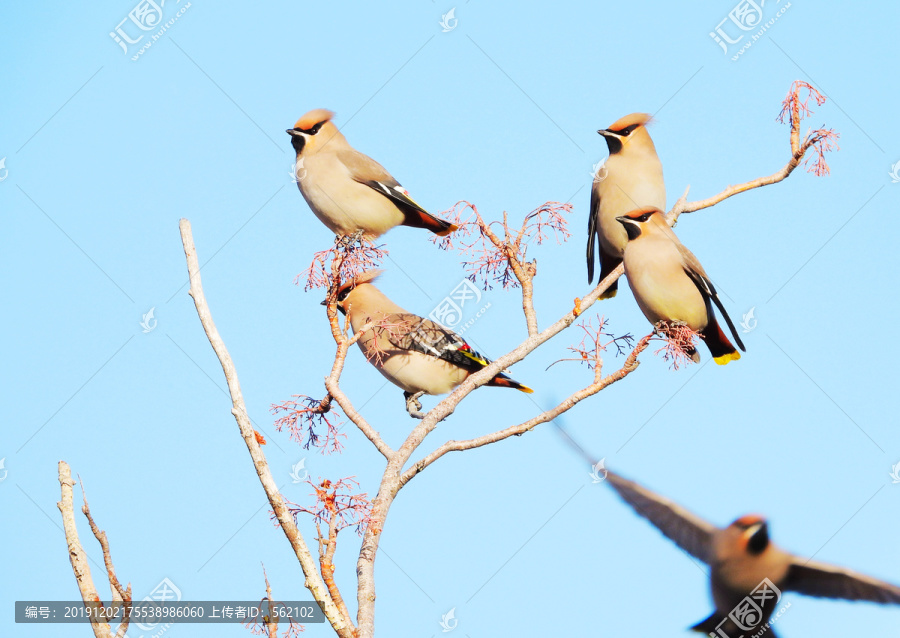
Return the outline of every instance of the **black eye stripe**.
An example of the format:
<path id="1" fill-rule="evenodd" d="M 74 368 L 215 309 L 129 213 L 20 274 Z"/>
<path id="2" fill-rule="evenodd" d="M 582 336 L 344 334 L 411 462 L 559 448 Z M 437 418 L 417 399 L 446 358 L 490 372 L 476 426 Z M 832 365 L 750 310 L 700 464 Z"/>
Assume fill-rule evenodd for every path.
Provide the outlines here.
<path id="1" fill-rule="evenodd" d="M 315 135 L 327 121 L 323 121 L 316 124 L 312 127 L 308 129 L 295 129 L 301 132 L 311 135 Z"/>
<path id="2" fill-rule="evenodd" d="M 616 131 L 611 131 L 621 136 L 627 137 L 638 128 L 641 124 L 634 124 L 623 129 Z"/>

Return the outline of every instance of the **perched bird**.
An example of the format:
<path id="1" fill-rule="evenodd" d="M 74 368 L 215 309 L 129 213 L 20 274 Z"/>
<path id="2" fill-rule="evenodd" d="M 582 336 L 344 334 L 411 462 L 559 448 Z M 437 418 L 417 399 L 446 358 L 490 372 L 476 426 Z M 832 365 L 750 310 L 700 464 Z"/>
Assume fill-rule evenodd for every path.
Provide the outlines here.
<path id="1" fill-rule="evenodd" d="M 335 113 L 325 109 L 315 109 L 302 116 L 292 129 L 287 129 L 298 163 L 302 161 L 306 176 L 297 181 L 300 191 L 315 215 L 336 234 L 364 236 L 374 239 L 396 226 L 401 225 L 427 229 L 442 237 L 458 229 L 455 225 L 432 216 L 411 198 L 406 190 L 379 163 L 352 148 L 331 120 Z"/>
<path id="2" fill-rule="evenodd" d="M 900 604 L 900 587 L 845 569 L 795 556 L 779 548 L 770 541 L 767 520 L 755 515 L 742 516 L 726 528 L 718 528 L 669 500 L 607 469 L 607 481 L 626 502 L 687 553 L 710 566 L 710 582 L 715 611 L 691 629 L 714 636 L 752 635 L 765 625 L 777 607 L 782 592 L 787 591 L 824 598 L 867 601 L 885 604 Z M 770 628 L 763 636 L 776 638 Z"/>
<path id="3" fill-rule="evenodd" d="M 618 120 L 607 129 L 597 131 L 607 141 L 609 156 L 594 181 L 591 196 L 589 216 L 587 250 L 588 280 L 592 284 L 595 261 L 595 240 L 599 241 L 600 281 L 621 263 L 628 238 L 616 218 L 638 208 L 649 206 L 665 209 L 666 197 L 662 166 L 646 127 L 651 118 L 647 113 L 633 113 Z M 618 282 L 614 282 L 600 299 L 616 296 Z"/>
<path id="4" fill-rule="evenodd" d="M 464 381 L 469 375 L 482 369 L 492 362 L 473 349 L 462 337 L 432 321 L 408 312 L 394 303 L 371 283 L 382 271 L 372 270 L 361 274 L 338 290 L 337 308 L 348 317 L 355 333 L 370 320 L 377 324 L 367 330 L 358 341 L 358 345 L 369 361 L 390 381 L 402 389 L 407 400 L 425 394 L 437 395 L 450 392 Z M 534 391 L 499 372 L 487 385 L 514 388 L 527 393 Z"/>
<path id="5" fill-rule="evenodd" d="M 628 241 L 624 254 L 625 273 L 639 307 L 652 325 L 664 321 L 674 324 L 682 323 L 701 335 L 717 364 L 725 365 L 730 361 L 739 359 L 740 355 L 719 326 L 712 307 L 714 302 L 728 325 L 739 347 L 746 350 L 713 285 L 697 258 L 681 243 L 666 221 L 663 213 L 659 208 L 648 207 L 638 209 L 616 218 L 627 234 Z M 699 362 L 701 356 L 691 347 L 688 353 L 695 362 Z"/>

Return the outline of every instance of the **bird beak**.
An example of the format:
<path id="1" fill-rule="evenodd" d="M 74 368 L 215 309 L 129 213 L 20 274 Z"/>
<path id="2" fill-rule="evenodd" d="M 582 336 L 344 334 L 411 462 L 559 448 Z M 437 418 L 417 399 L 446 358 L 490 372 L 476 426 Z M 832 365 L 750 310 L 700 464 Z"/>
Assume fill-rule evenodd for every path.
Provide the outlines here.
<path id="1" fill-rule="evenodd" d="M 321 300 L 320 305 L 324 306 L 327 306 L 328 302 L 328 300 L 326 299 L 322 301 Z"/>
<path id="2" fill-rule="evenodd" d="M 613 138 L 617 137 L 617 135 L 611 131 L 607 129 L 602 129 L 597 131 L 598 134 L 604 137 L 613 137 Z"/>
<path id="3" fill-rule="evenodd" d="M 295 129 L 287 129 L 286 132 L 289 135 L 294 137 L 301 136 L 302 136 L 300 132 Z"/>
<path id="4" fill-rule="evenodd" d="M 623 224 L 632 223 L 631 219 L 625 216 L 620 216 L 615 218 L 616 220 Z"/>

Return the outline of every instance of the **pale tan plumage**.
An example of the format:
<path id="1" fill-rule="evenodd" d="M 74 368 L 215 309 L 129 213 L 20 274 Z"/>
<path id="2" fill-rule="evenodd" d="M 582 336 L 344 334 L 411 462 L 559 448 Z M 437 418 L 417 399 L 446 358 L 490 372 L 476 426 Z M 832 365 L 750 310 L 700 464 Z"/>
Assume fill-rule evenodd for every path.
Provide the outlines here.
<path id="1" fill-rule="evenodd" d="M 625 272 L 636 301 L 646 318 L 654 325 L 661 321 L 686 324 L 690 329 L 700 334 L 717 363 L 723 364 L 741 357 L 720 328 L 712 308 L 713 303 L 717 306 L 730 328 L 740 348 L 744 347 L 709 278 L 699 261 L 679 240 L 666 221 L 663 212 L 656 208 L 640 208 L 616 219 L 629 238 L 624 253 Z M 696 362 L 700 360 L 695 350 L 691 354 Z"/>
<path id="2" fill-rule="evenodd" d="M 352 235 L 360 232 L 372 240 L 398 225 L 426 228 L 439 235 L 445 235 L 455 230 L 456 226 L 430 215 L 410 197 L 408 193 L 379 163 L 352 148 L 332 121 L 334 113 L 325 109 L 314 109 L 298 120 L 294 128 L 287 130 L 296 153 L 297 161 L 303 163 L 303 177 L 296 182 L 304 198 L 317 218 L 337 235 Z"/>
<path id="3" fill-rule="evenodd" d="M 633 113 L 618 120 L 607 129 L 597 131 L 606 139 L 610 154 L 593 183 L 589 215 L 587 257 L 589 283 L 593 282 L 595 260 L 595 241 L 599 243 L 599 258 L 601 269 L 599 276 L 601 280 L 621 263 L 628 237 L 616 218 L 634 209 L 649 206 L 665 209 L 666 197 L 662 166 L 646 127 L 651 116 L 641 113 Z M 617 284 L 613 284 L 601 298 L 609 298 L 616 294 Z"/>
<path id="4" fill-rule="evenodd" d="M 462 337 L 432 321 L 408 312 L 393 302 L 371 283 L 378 275 L 380 271 L 370 271 L 361 275 L 341 289 L 338 296 L 338 308 L 347 315 L 355 333 L 371 320 L 376 325 L 367 330 L 357 343 L 369 361 L 386 378 L 409 394 L 423 393 L 435 395 L 449 393 L 472 373 L 483 368 L 491 362 L 469 346 Z M 530 389 L 501 373 L 494 377 L 487 385 L 510 387 L 530 393 Z"/>
<path id="5" fill-rule="evenodd" d="M 711 616 L 692 628 L 703 633 L 715 632 L 722 622 L 725 635 L 736 635 L 740 633 L 726 616 L 766 579 L 782 592 L 792 591 L 806 595 L 838 599 L 866 601 L 887 604 L 900 604 L 900 587 L 843 568 L 804 559 L 786 552 L 770 542 L 767 521 L 756 515 L 743 516 L 724 528 L 718 528 L 671 501 L 609 470 L 606 482 L 640 515 L 649 521 L 685 551 L 710 566 L 710 584 L 715 610 Z M 759 626 L 778 608 L 774 596 L 763 607 L 764 617 Z M 770 628 L 764 635 L 775 638 Z"/>

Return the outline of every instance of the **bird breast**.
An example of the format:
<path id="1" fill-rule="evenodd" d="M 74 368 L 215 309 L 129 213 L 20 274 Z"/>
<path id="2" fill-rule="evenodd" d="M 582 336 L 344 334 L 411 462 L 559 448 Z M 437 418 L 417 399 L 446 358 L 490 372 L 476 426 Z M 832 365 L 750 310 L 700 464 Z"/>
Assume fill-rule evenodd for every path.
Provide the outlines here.
<path id="1" fill-rule="evenodd" d="M 304 158 L 304 168 L 307 172 L 306 177 L 298 182 L 299 189 L 316 217 L 336 234 L 349 235 L 361 230 L 376 238 L 404 221 L 404 215 L 388 198 L 354 179 L 346 166 L 332 153 L 321 151 Z"/>
<path id="2" fill-rule="evenodd" d="M 684 322 L 693 330 L 699 332 L 706 328 L 708 319 L 706 303 L 700 291 L 684 270 L 680 253 L 677 246 L 667 237 L 642 237 L 628 244 L 624 256 L 625 270 L 629 285 L 642 312 L 651 323 L 655 324 L 660 321 Z"/>
<path id="3" fill-rule="evenodd" d="M 597 192 L 600 197 L 600 241 L 605 253 L 622 257 L 628 239 L 624 228 L 616 218 L 638 208 L 653 206 L 665 211 L 666 199 L 661 163 L 653 152 L 649 157 L 642 154 L 638 157 L 613 155 L 605 162 L 606 177 L 596 184 Z"/>

